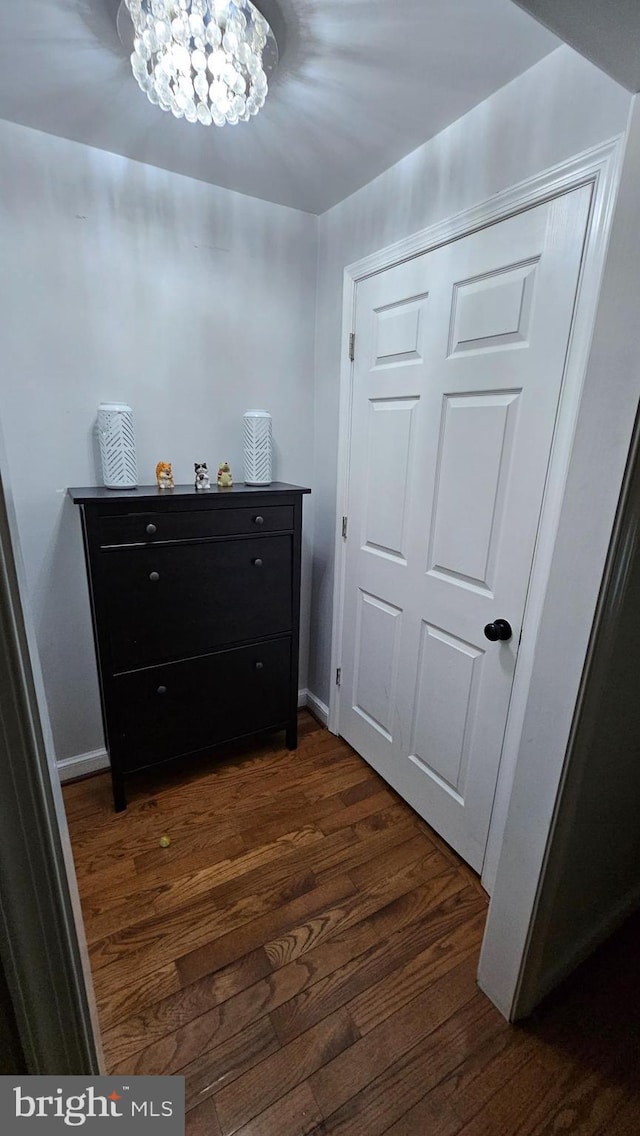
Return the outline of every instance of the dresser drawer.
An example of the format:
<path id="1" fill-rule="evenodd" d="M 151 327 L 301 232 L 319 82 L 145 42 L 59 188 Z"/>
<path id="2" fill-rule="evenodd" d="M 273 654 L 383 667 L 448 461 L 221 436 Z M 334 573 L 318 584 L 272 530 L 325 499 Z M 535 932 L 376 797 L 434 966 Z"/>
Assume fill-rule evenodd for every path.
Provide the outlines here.
<path id="1" fill-rule="evenodd" d="M 144 665 L 199 654 L 255 638 L 265 638 L 292 630 L 292 536 L 283 535 L 186 545 L 168 545 L 101 552 L 101 588 L 106 600 L 107 626 L 113 671 L 121 671 Z"/>
<path id="2" fill-rule="evenodd" d="M 226 739 L 285 724 L 288 715 L 291 663 L 291 639 L 287 637 L 256 646 L 244 647 L 117 676 L 113 682 L 116 723 L 113 751 L 115 760 L 123 771 L 130 771 L 176 756 L 211 746 Z"/>
<path id="3" fill-rule="evenodd" d="M 98 522 L 98 539 L 101 547 L 140 545 L 226 536 L 291 530 L 293 526 L 293 506 L 258 506 L 253 507 L 202 509 L 140 513 L 102 517 Z"/>

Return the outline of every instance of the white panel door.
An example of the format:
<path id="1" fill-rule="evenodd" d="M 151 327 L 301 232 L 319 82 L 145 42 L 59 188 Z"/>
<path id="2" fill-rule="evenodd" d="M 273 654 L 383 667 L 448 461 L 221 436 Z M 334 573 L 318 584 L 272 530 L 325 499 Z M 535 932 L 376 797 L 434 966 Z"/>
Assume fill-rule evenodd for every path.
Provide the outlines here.
<path id="1" fill-rule="evenodd" d="M 357 290 L 343 644 L 341 653 L 340 732 L 477 871 L 482 868 L 540 513 L 571 327 L 591 192 L 585 187 L 360 282 Z M 484 630 L 498 620 L 505 620 L 513 630 L 509 639 L 491 641 Z"/>

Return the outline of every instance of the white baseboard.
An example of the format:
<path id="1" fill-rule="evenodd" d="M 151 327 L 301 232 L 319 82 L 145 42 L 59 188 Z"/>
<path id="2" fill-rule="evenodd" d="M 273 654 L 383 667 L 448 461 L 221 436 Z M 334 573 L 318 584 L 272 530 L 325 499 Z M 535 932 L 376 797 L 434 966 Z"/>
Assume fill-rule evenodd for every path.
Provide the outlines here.
<path id="1" fill-rule="evenodd" d="M 109 760 L 107 752 L 103 749 L 97 750 L 63 759 L 57 762 L 58 774 L 62 782 L 74 779 L 109 768 Z M 303 708 L 307 707 L 322 724 L 326 726 L 328 718 L 328 707 L 307 689 L 298 690 L 298 707 Z"/>
<path id="2" fill-rule="evenodd" d="M 106 750 L 99 749 L 86 753 L 59 760 L 57 764 L 58 773 L 62 782 L 74 779 L 109 768 L 109 759 Z"/>
<path id="3" fill-rule="evenodd" d="M 306 698 L 305 705 L 323 726 L 327 727 L 329 711 L 327 705 L 309 690 L 304 691 Z"/>

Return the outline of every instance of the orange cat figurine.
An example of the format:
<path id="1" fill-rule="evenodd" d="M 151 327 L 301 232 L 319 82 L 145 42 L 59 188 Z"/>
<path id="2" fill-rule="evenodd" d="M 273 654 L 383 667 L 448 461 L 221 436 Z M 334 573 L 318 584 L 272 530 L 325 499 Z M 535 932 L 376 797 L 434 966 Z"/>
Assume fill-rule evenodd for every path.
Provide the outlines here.
<path id="1" fill-rule="evenodd" d="M 172 464 L 161 461 L 157 463 L 156 470 L 156 477 L 158 488 L 163 489 L 174 489 L 174 481 L 172 471 Z"/>

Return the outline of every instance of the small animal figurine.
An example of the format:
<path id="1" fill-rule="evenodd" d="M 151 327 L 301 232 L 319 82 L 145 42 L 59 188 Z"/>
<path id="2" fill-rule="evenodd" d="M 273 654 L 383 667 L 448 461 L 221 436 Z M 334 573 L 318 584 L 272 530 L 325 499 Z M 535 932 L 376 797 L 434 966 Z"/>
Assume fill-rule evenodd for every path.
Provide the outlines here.
<path id="1" fill-rule="evenodd" d="M 172 464 L 160 461 L 156 467 L 156 477 L 158 488 L 163 489 L 174 489 L 174 481 L 172 471 Z"/>
<path id="2" fill-rule="evenodd" d="M 195 490 L 206 490 L 210 488 L 210 478 L 209 476 L 206 462 L 200 463 L 194 463 L 195 477 Z"/>
<path id="3" fill-rule="evenodd" d="M 232 487 L 233 483 L 232 476 L 229 463 L 225 461 L 220 467 L 218 471 L 217 483 L 218 487 L 223 488 Z"/>

